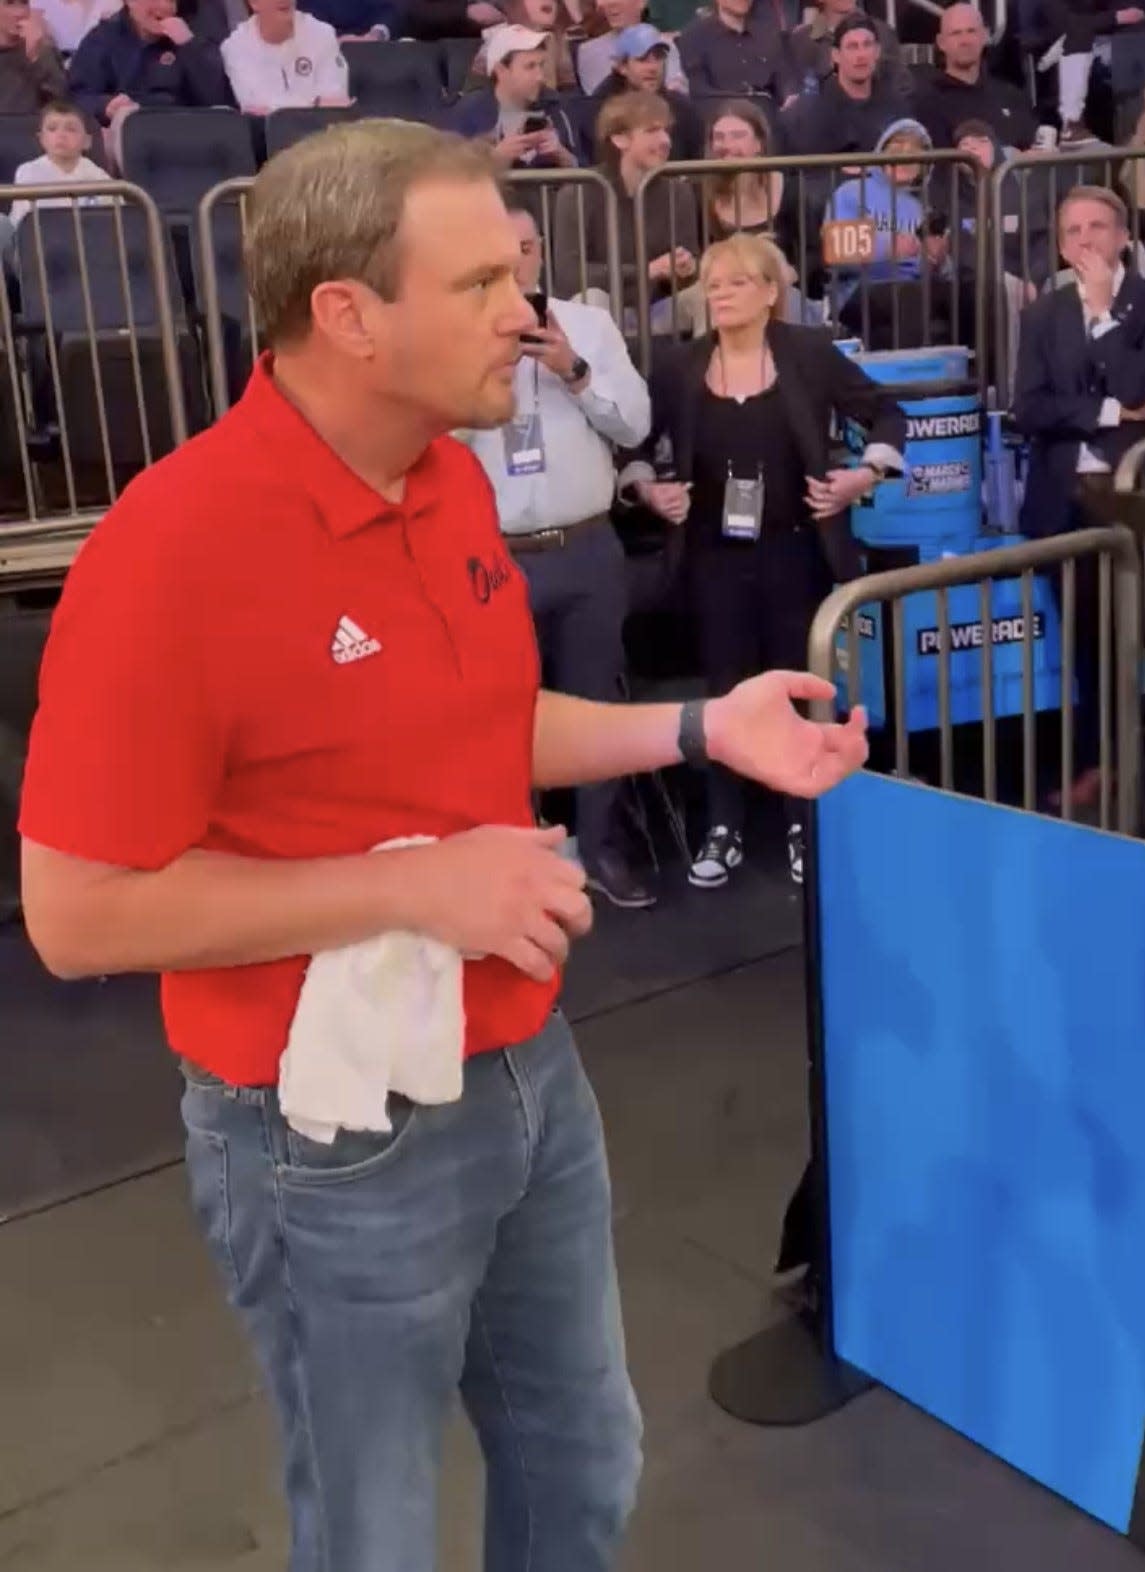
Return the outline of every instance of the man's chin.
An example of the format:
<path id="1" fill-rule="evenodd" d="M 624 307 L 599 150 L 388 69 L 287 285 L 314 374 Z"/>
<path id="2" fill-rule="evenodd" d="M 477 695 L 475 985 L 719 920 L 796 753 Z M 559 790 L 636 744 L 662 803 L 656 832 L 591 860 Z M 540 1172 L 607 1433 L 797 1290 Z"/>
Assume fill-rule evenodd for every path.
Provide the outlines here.
<path id="1" fill-rule="evenodd" d="M 516 397 L 512 386 L 501 389 L 492 390 L 482 399 L 479 407 L 466 424 L 473 429 L 492 429 L 502 426 L 512 419 L 516 412 Z"/>

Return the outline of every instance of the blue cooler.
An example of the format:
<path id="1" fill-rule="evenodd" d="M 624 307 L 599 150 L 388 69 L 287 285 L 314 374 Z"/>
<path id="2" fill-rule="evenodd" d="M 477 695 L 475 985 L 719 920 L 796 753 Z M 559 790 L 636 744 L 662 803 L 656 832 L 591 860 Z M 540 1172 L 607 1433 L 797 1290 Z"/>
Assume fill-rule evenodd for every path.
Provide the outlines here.
<path id="1" fill-rule="evenodd" d="M 932 348 L 866 354 L 857 340 L 839 343 L 840 351 L 856 361 L 872 379 L 896 393 L 908 418 L 904 476 L 881 483 L 873 495 L 852 509 L 852 529 L 857 539 L 873 547 L 917 547 L 921 554 L 971 550 L 982 531 L 982 407 L 976 386 L 969 377 L 970 351 L 965 347 Z M 858 454 L 865 442 L 861 432 L 847 432 L 848 445 Z"/>

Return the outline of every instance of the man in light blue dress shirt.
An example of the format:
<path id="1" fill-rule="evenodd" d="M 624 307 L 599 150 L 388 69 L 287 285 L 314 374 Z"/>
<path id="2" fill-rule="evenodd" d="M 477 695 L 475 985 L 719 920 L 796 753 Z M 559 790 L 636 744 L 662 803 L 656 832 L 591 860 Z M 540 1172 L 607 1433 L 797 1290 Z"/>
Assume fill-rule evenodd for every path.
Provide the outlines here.
<path id="1" fill-rule="evenodd" d="M 595 701 L 616 699 L 624 672 L 623 626 L 627 610 L 623 551 L 609 518 L 615 488 L 614 447 L 629 448 L 643 440 L 651 426 L 648 387 L 632 363 L 621 334 L 606 310 L 582 302 L 546 299 L 544 316 L 516 371 L 517 413 L 502 429 L 459 433 L 481 461 L 495 490 L 501 527 L 527 583 L 547 682 L 559 690 Z M 636 909 L 653 905 L 655 893 L 631 866 L 617 817 L 617 783 L 580 789 L 577 799 L 577 845 L 591 887 L 619 907 Z M 534 218 L 520 207 L 511 214 L 522 243 L 517 280 L 526 295 L 536 296 L 542 269 L 542 248 Z"/>

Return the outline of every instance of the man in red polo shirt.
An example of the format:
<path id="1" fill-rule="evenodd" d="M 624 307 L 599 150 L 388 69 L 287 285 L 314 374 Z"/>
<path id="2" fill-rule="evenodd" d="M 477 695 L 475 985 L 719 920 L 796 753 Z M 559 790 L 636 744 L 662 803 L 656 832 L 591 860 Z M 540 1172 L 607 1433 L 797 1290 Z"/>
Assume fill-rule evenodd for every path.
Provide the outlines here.
<path id="1" fill-rule="evenodd" d="M 704 705 L 611 707 L 540 692 L 525 588 L 504 552 L 490 489 L 475 459 L 444 433 L 507 420 L 521 333 L 536 324 L 514 281 L 517 240 L 481 150 L 413 124 L 366 122 L 336 127 L 272 160 L 255 183 L 247 253 L 250 288 L 270 349 L 235 410 L 138 479 L 95 532 L 68 579 L 46 655 L 22 807 L 27 928 L 48 965 L 60 975 L 161 971 L 167 1033 L 184 1066 L 188 1169 L 195 1211 L 259 1356 L 281 1419 L 293 1537 L 291 1572 L 432 1572 L 442 1427 L 459 1388 L 487 1458 L 487 1572 L 603 1572 L 612 1565 L 640 1472 L 639 1412 L 626 1374 L 611 1239 L 609 1186 L 598 1112 L 554 995 L 569 942 L 591 922 L 581 874 L 530 816 L 531 788 L 594 781 L 706 754 L 788 793 L 818 794 L 865 759 L 864 721 L 824 727 L 799 718 L 790 700 L 831 696 L 811 677 L 772 673 Z M 309 956 L 397 930 L 424 934 L 473 957 L 465 973 L 466 1065 L 462 1098 L 433 1108 L 391 1098 L 392 1130 L 311 1141 L 283 1120 L 274 1087 Z M 369 854 L 377 844 L 406 835 L 436 837 L 431 845 Z"/>

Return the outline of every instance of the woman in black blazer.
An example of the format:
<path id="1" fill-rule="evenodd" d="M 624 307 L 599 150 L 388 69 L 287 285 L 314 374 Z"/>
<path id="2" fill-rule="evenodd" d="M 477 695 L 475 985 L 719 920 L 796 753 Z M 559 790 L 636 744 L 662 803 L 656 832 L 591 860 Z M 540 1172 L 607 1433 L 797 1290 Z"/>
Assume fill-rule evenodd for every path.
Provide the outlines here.
<path id="1" fill-rule="evenodd" d="M 713 334 L 665 352 L 651 379 L 653 428 L 642 452 L 650 459 L 671 449 L 671 479 L 660 478 L 650 462 L 629 465 L 621 480 L 647 507 L 684 532 L 684 567 L 709 692 L 724 693 L 748 674 L 767 669 L 803 669 L 813 613 L 834 584 L 860 571 L 859 551 L 849 529 L 849 508 L 889 472 L 901 473 L 907 421 L 898 405 L 836 348 L 825 331 L 783 322 L 786 265 L 780 250 L 761 236 L 738 234 L 711 246 L 700 267 Z M 712 769 L 708 787 L 708 832 L 688 878 L 704 889 L 722 885 L 743 860 L 744 800 L 740 783 L 724 770 Z M 863 430 L 865 445 L 858 467 L 831 468 L 832 424 L 837 416 Z M 798 804 L 789 805 L 789 856 L 793 878 L 802 879 L 802 841 Z"/>

